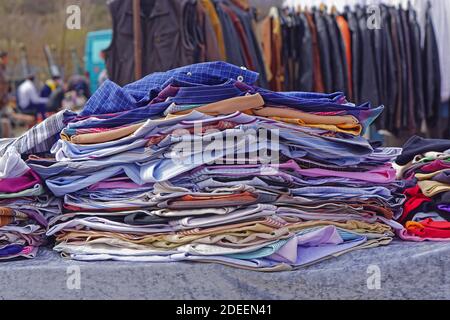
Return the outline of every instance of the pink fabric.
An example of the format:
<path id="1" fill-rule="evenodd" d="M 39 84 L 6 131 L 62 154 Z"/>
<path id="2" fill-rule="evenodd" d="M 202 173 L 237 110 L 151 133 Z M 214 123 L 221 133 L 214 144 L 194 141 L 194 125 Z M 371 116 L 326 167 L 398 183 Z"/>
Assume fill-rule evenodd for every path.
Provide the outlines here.
<path id="1" fill-rule="evenodd" d="M 27 189 L 33 188 L 36 184 L 40 184 L 41 180 L 39 176 L 31 169 L 23 175 L 19 177 L 15 178 L 10 178 L 0 179 L 0 193 L 15 193 L 23 191 Z"/>
<path id="2" fill-rule="evenodd" d="M 431 173 L 442 170 L 450 168 L 450 162 L 448 162 L 440 160 L 436 160 L 432 162 L 421 167 L 421 171 L 425 173 Z"/>
<path id="3" fill-rule="evenodd" d="M 422 242 L 426 241 L 441 242 L 450 242 L 450 238 L 441 238 L 443 239 L 437 238 L 424 238 L 413 235 L 410 234 L 407 229 L 402 229 L 397 232 L 397 234 L 400 238 L 401 239 L 405 241 Z"/>
<path id="4" fill-rule="evenodd" d="M 396 177 L 396 171 L 390 166 L 384 166 L 379 168 L 365 172 L 351 172 L 335 171 L 315 168 L 311 169 L 302 169 L 296 170 L 298 174 L 308 177 L 332 177 L 347 178 L 362 181 L 377 183 L 390 183 L 395 181 Z"/>

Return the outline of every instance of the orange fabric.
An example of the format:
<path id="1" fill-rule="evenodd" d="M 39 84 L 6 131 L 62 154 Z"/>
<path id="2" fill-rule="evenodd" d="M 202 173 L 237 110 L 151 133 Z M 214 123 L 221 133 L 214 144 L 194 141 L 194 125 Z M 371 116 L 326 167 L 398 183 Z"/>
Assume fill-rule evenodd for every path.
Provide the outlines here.
<path id="1" fill-rule="evenodd" d="M 226 61 L 227 59 L 224 40 L 223 31 L 218 15 L 214 6 L 211 0 L 201 0 L 201 3 L 208 15 L 212 24 L 213 29 L 217 39 L 220 54 L 223 61 Z"/>
<path id="2" fill-rule="evenodd" d="M 7 217 L 3 216 L 0 216 L 0 227 L 6 226 L 14 221 L 15 220 L 11 217 L 5 216 Z"/>
<path id="3" fill-rule="evenodd" d="M 271 22 L 270 17 L 266 17 L 265 19 L 258 23 L 258 28 L 260 32 L 260 37 L 261 37 L 260 41 L 263 55 L 266 67 L 267 79 L 270 82 L 273 78 L 272 70 L 271 65 L 272 59 L 271 36 Z"/>
<path id="4" fill-rule="evenodd" d="M 283 67 L 281 54 L 282 50 L 282 33 L 280 20 L 277 14 L 271 18 L 272 34 L 272 60 L 273 58 L 272 67 L 272 74 L 275 76 L 272 80 L 271 86 L 274 91 L 283 91 L 284 77 L 284 67 Z"/>
<path id="5" fill-rule="evenodd" d="M 353 84 L 352 69 L 353 71 L 352 64 L 352 45 L 351 32 L 348 23 L 344 17 L 339 15 L 336 19 L 339 28 L 345 45 L 347 63 L 348 71 L 347 69 L 348 77 L 348 85 L 349 99 L 353 101 Z"/>

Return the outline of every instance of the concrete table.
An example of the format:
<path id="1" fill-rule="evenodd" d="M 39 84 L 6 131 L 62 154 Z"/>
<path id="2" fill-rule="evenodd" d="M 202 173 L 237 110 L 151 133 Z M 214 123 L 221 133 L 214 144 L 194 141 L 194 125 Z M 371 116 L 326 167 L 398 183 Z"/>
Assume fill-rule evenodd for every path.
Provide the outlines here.
<path id="1" fill-rule="evenodd" d="M 163 263 L 159 264 L 116 262 L 81 262 L 66 260 L 47 248 L 42 249 L 36 259 L 0 263 L 0 299 L 209 299 L 385 299 L 450 299 L 450 243 L 411 243 L 394 241 L 390 246 L 353 252 L 294 272 L 270 273 L 261 273 L 242 270 L 216 264 L 184 263 Z"/>

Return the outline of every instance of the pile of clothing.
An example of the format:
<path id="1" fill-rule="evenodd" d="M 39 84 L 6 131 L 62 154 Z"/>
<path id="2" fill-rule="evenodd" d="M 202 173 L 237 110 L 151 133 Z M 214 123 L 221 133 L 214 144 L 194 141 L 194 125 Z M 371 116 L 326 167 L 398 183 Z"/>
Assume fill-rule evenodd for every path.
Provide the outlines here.
<path id="1" fill-rule="evenodd" d="M 398 221 L 406 227 L 400 234 L 403 240 L 418 241 L 450 241 L 450 140 L 434 139 L 426 139 L 416 136 L 414 136 L 407 141 L 403 148 L 403 152 L 396 161 L 399 179 L 404 179 L 409 182 L 404 192 L 407 199 L 404 206 L 404 211 Z"/>
<path id="2" fill-rule="evenodd" d="M 38 248 L 46 243 L 46 237 L 45 235 L 48 224 L 48 220 L 61 213 L 61 201 L 53 197 L 46 195 L 43 182 L 39 176 L 27 166 L 15 149 L 9 149 L 0 163 L 0 261 L 13 259 L 21 257 L 28 258 L 33 258 L 37 255 Z"/>
<path id="3" fill-rule="evenodd" d="M 256 86 L 258 73 L 223 62 L 215 62 L 187 66 L 162 73 L 154 73 L 137 82 L 121 88 L 108 80 L 91 98 L 82 113 L 61 112 L 40 124 L 39 149 L 23 148 L 22 155 L 28 155 L 27 165 L 45 182 L 49 193 L 63 200 L 62 213 L 49 220 L 47 235 L 56 237 L 55 250 L 75 260 L 90 261 L 113 260 L 159 262 L 185 261 L 212 262 L 259 271 L 291 270 L 354 250 L 389 244 L 394 235 L 395 220 L 401 216 L 404 196 L 399 191 L 404 187 L 403 182 L 395 180 L 395 171 L 390 164 L 402 151 L 395 148 L 380 148 L 363 137 L 364 132 L 382 111 L 383 107 L 374 108 L 368 103 L 359 106 L 349 103 L 342 93 L 327 94 L 292 92 L 273 92 Z M 12 141 L 8 146 L 26 146 L 31 138 L 30 133 L 19 141 Z"/>

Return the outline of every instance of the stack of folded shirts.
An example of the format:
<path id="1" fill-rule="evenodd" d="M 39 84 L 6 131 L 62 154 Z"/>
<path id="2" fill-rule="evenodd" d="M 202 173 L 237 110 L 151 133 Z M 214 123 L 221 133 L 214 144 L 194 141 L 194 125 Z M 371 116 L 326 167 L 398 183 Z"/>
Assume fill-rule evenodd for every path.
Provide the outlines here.
<path id="1" fill-rule="evenodd" d="M 51 150 L 52 157 L 31 157 L 26 163 L 39 174 L 53 194 L 64 199 L 62 214 L 50 220 L 47 235 L 56 237 L 55 250 L 73 259 L 86 261 L 115 260 L 158 262 L 186 261 L 213 262 L 260 271 L 291 270 L 354 250 L 388 244 L 394 236 L 395 220 L 401 215 L 404 196 L 397 191 L 405 186 L 395 179 L 395 171 L 390 164 L 400 153 L 401 149 L 383 149 L 371 144 L 361 135 L 384 109 L 349 104 L 342 93 L 326 94 L 293 92 L 277 93 L 254 86 L 257 76 L 253 72 L 224 63 L 206 63 L 151 75 L 123 89 L 107 82 L 91 99 L 82 114 L 70 120 Z M 140 102 L 133 105 L 130 97 Z"/>
<path id="2" fill-rule="evenodd" d="M 396 160 L 399 179 L 404 179 L 409 183 L 403 192 L 407 199 L 404 205 L 404 210 L 399 220 L 406 228 L 399 234 L 404 240 L 419 241 L 450 241 L 450 140 L 426 139 L 420 137 L 414 136 L 404 145 L 403 152 Z"/>
<path id="3" fill-rule="evenodd" d="M 29 258 L 33 258 L 37 255 L 38 248 L 46 242 L 46 238 L 45 234 L 49 219 L 61 213 L 61 201 L 45 194 L 45 188 L 41 179 L 34 171 L 28 168 L 15 149 L 10 149 L 5 155 L 0 164 L 0 260 L 8 260 L 22 257 Z"/>

